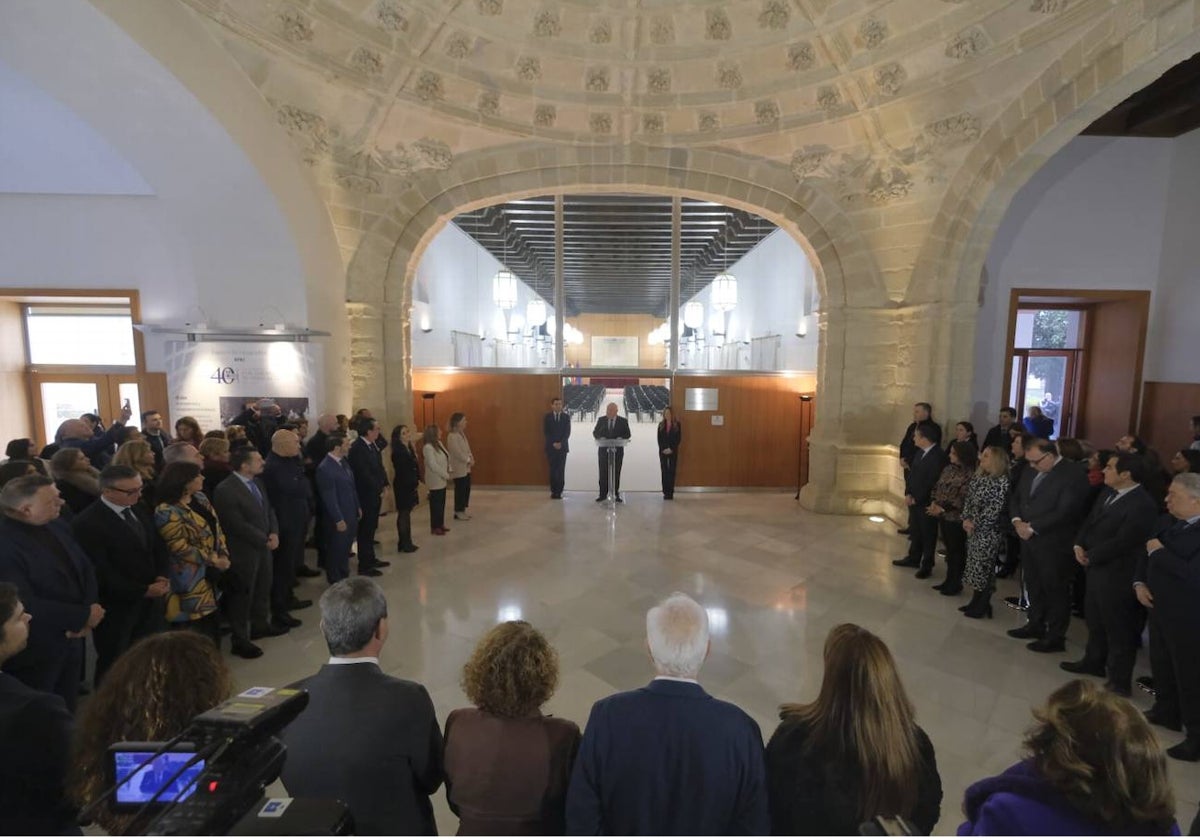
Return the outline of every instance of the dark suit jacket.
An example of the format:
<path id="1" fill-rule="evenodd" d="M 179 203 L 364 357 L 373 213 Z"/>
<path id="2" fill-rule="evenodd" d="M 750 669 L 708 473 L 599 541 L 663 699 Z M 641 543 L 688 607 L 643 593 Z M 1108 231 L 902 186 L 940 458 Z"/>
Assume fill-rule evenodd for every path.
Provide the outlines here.
<path id="1" fill-rule="evenodd" d="M 348 467 L 327 454 L 325 459 L 319 463 L 316 475 L 317 488 L 324 514 L 329 521 L 335 524 L 344 520 L 348 527 L 354 527 L 358 520 L 359 500 L 356 490 L 354 478 Z"/>
<path id="2" fill-rule="evenodd" d="M 567 830 L 569 834 L 666 835 L 769 834 L 769 823 L 762 737 L 758 725 L 740 708 L 712 697 L 697 684 L 657 679 L 645 687 L 605 698 L 593 705 L 572 777 L 567 800 Z"/>
<path id="3" fill-rule="evenodd" d="M 558 451 L 565 453 L 569 452 L 569 438 L 571 430 L 570 415 L 565 411 L 561 411 L 557 423 L 553 412 L 546 412 L 543 421 L 543 431 L 545 442 L 544 448 L 547 452 Z M 553 449 L 553 443 L 562 443 L 562 450 Z"/>
<path id="4" fill-rule="evenodd" d="M 1028 543 L 1036 549 L 1070 552 L 1075 536 L 1086 513 L 1084 509 L 1090 489 L 1085 467 L 1063 458 L 1045 476 L 1035 494 L 1032 487 L 1038 471 L 1031 466 L 1024 470 L 1016 493 L 1010 505 L 1010 518 L 1019 518 L 1029 523 L 1036 533 Z"/>
<path id="5" fill-rule="evenodd" d="M 1117 492 L 1107 487 L 1097 497 L 1086 520 L 1076 536 L 1075 543 L 1087 550 L 1089 571 L 1101 571 L 1116 567 L 1128 576 L 1127 587 L 1132 586 L 1135 565 L 1151 536 L 1158 518 L 1158 509 L 1155 502 L 1142 486 L 1137 486 L 1110 505 L 1106 504 Z"/>
<path id="6" fill-rule="evenodd" d="M 660 423 L 657 429 L 657 438 L 659 453 L 661 454 L 663 449 L 669 448 L 676 453 L 681 442 L 682 438 L 681 424 L 676 420 L 669 429 Z"/>
<path id="7" fill-rule="evenodd" d="M 80 833 L 74 821 L 75 809 L 67 805 L 63 788 L 68 765 L 74 721 L 60 696 L 31 689 L 11 675 L 0 673 L 0 742 L 5 760 L 0 763 L 0 835 L 47 835 Z"/>
<path id="8" fill-rule="evenodd" d="M 146 588 L 159 576 L 169 577 L 169 553 L 152 517 L 137 505 L 131 508 L 142 527 L 145 538 L 141 540 L 131 526 L 102 501 L 98 500 L 73 519 L 71 525 L 74 536 L 93 563 L 97 580 L 100 603 L 106 608 L 138 605 L 144 600 Z"/>
<path id="9" fill-rule="evenodd" d="M 1011 456 L 1011 434 L 1007 431 L 997 424 L 988 431 L 984 439 L 981 450 L 989 446 L 998 446 Z"/>
<path id="10" fill-rule="evenodd" d="M 614 429 L 610 432 L 608 426 L 608 417 L 602 415 L 597 421 L 593 431 L 593 437 L 597 439 L 617 439 L 621 438 L 628 439 L 632 438 L 628 420 L 624 417 L 619 416 L 615 418 L 614 425 Z"/>
<path id="11" fill-rule="evenodd" d="M 91 562 L 63 522 L 55 520 L 42 527 L 41 537 L 56 540 L 66 554 L 66 561 L 48 551 L 38 540 L 33 527 L 0 515 L 0 580 L 11 582 L 18 587 L 21 600 L 27 611 L 35 617 L 31 624 L 28 647 L 6 663 L 13 670 L 66 657 L 72 643 L 64 634 L 81 630 L 89 620 L 91 604 L 99 603 L 96 577 Z"/>
<path id="12" fill-rule="evenodd" d="M 351 446 L 347 458 L 354 476 L 356 490 L 360 503 L 364 500 L 378 501 L 381 493 L 388 485 L 387 475 L 383 465 L 380 449 L 360 436 Z"/>
<path id="13" fill-rule="evenodd" d="M 394 471 L 393 489 L 396 506 L 402 510 L 411 510 L 416 507 L 419 502 L 418 486 L 420 479 L 420 468 L 414 448 L 410 445 L 398 445 L 393 448 L 391 455 Z"/>
<path id="14" fill-rule="evenodd" d="M 1155 535 L 1165 546 L 1140 561 L 1134 579 L 1147 583 L 1154 600 L 1154 615 L 1172 624 L 1182 623 L 1192 628 L 1200 628 L 1200 610 L 1196 609 L 1200 601 L 1200 523 L 1184 527 L 1183 522 L 1167 515 L 1160 522 Z"/>
<path id="15" fill-rule="evenodd" d="M 432 702 L 423 685 L 385 675 L 376 664 L 325 665 L 318 673 L 294 686 L 309 691 L 309 705 L 281 735 L 288 751 L 281 778 L 291 796 L 339 799 L 348 805 L 355 821 L 357 835 L 435 835 L 437 831 L 430 797 L 441 784 L 443 743 Z"/>
<path id="16" fill-rule="evenodd" d="M 781 722 L 766 748 L 766 758 L 772 833 L 776 835 L 856 835 L 862 822 L 859 811 L 862 793 L 862 780 L 857 762 L 844 756 L 814 749 L 811 744 L 812 730 L 808 723 L 796 717 L 788 717 Z M 918 726 L 916 734 L 920 760 L 916 778 L 910 780 L 918 792 L 913 812 L 904 816 L 924 835 L 930 835 L 939 820 L 943 791 L 932 742 Z"/>
<path id="17" fill-rule="evenodd" d="M 917 505 L 924 509 L 931 501 L 933 490 L 943 470 L 948 462 L 948 457 L 939 445 L 934 445 L 923 456 L 920 449 L 916 449 L 911 457 L 910 468 L 906 474 L 906 492 L 915 499 Z"/>
<path id="18" fill-rule="evenodd" d="M 281 528 L 291 532 L 305 530 L 314 508 L 312 485 L 305 473 L 302 457 L 284 458 L 272 452 L 267 458 L 261 478 L 271 504 Z"/>
<path id="19" fill-rule="evenodd" d="M 253 479 L 262 497 L 261 504 L 237 474 L 232 474 L 218 485 L 213 500 L 218 519 L 225 534 L 231 560 L 240 565 L 271 558 L 266 542 L 270 534 L 278 534 L 278 523 L 276 515 L 270 504 L 266 487 L 260 476 Z"/>
<path id="20" fill-rule="evenodd" d="M 569 780 L 581 737 L 578 725 L 566 719 L 540 715 L 524 718 L 503 718 L 471 707 L 450 712 L 445 726 L 445 767 L 447 800 L 452 811 L 460 818 L 459 835 L 563 835 L 565 828 L 565 802 Z"/>

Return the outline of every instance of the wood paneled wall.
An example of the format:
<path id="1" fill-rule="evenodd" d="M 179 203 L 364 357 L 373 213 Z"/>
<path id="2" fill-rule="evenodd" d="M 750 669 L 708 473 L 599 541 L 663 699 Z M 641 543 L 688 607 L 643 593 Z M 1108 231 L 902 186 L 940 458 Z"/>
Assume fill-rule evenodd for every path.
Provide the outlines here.
<path id="1" fill-rule="evenodd" d="M 1175 450 L 1191 445 L 1190 418 L 1200 414 L 1200 383 L 1150 382 L 1145 383 L 1138 434 L 1167 461 Z"/>
<path id="2" fill-rule="evenodd" d="M 568 363 L 588 367 L 591 363 L 591 336 L 637 336 L 639 341 L 639 368 L 653 368 L 665 366 L 666 350 L 664 345 L 651 345 L 647 339 L 649 333 L 661 324 L 662 320 L 650 315 L 634 314 L 584 314 L 569 321 L 584 334 L 584 342 L 579 345 L 566 345 L 564 352 Z"/>
<path id="3" fill-rule="evenodd" d="M 437 423 L 445 434 L 451 413 L 462 412 L 467 416 L 467 432 L 476 461 L 472 474 L 473 483 L 485 485 L 542 486 L 547 480 L 541 425 L 551 399 L 562 393 L 562 378 L 556 375 L 463 372 L 445 373 L 413 370 L 414 424 L 419 435 L 423 422 Z M 424 393 L 436 393 L 435 400 L 423 400 Z M 395 419 L 394 423 L 405 423 L 404 419 Z M 384 431 L 390 435 L 391 426 Z"/>
<path id="4" fill-rule="evenodd" d="M 1125 299 L 1099 302 L 1088 308 L 1088 334 L 1083 392 L 1079 401 L 1079 417 L 1075 434 L 1099 447 L 1109 448 L 1118 438 L 1134 429 L 1136 423 L 1149 309 L 1149 292 Z"/>
<path id="5" fill-rule="evenodd" d="M 702 377 L 675 376 L 672 399 L 683 425 L 683 436 L 677 482 L 680 487 L 797 487 L 798 474 L 802 484 L 807 478 L 808 438 L 814 417 L 814 401 L 800 401 L 800 394 L 809 394 L 814 386 L 811 376 L 790 377 L 728 376 Z M 685 405 L 687 388 L 715 388 L 718 392 L 718 410 L 709 412 L 686 411 Z M 723 425 L 712 426 L 713 416 L 723 417 Z"/>

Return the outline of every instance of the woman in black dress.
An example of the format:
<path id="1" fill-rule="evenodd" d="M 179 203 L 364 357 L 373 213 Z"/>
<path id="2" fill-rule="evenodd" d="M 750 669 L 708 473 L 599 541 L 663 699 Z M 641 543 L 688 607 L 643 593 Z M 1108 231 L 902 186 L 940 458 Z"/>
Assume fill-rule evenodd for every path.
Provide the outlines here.
<path id="1" fill-rule="evenodd" d="M 405 553 L 415 552 L 419 547 L 412 543 L 411 512 L 419 502 L 418 488 L 419 482 L 419 467 L 412 441 L 412 431 L 405 425 L 397 425 L 391 433 L 391 454 L 394 471 L 393 489 L 397 520 L 398 550 Z"/>
<path id="2" fill-rule="evenodd" d="M 910 823 L 916 833 L 929 835 L 938 822 L 943 791 L 930 739 L 916 723 L 913 706 L 901 682 L 893 657 L 882 640 L 857 625 L 843 624 L 831 629 L 824 648 L 824 676 L 818 699 L 810 704 L 786 704 L 780 709 L 782 721 L 766 747 L 767 782 L 772 829 L 775 835 L 857 835 L 861 825 L 878 817 L 900 817 Z"/>
<path id="3" fill-rule="evenodd" d="M 662 490 L 664 499 L 669 500 L 673 499 L 678 458 L 678 448 L 682 438 L 681 425 L 675 418 L 673 410 L 669 405 L 662 411 L 662 420 L 658 426 L 657 435 L 662 483 Z"/>

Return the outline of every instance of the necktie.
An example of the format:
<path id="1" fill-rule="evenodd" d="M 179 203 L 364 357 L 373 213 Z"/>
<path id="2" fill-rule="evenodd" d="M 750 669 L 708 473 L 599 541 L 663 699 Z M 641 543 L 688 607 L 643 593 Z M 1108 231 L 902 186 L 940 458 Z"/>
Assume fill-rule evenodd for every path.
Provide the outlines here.
<path id="1" fill-rule="evenodd" d="M 609 424 L 608 429 L 610 433 L 613 431 L 614 427 L 614 420 L 610 418 L 609 420 Z"/>
<path id="2" fill-rule="evenodd" d="M 263 506 L 263 500 L 262 495 L 255 481 L 251 480 L 250 482 L 247 482 L 247 486 L 251 493 L 259 504 Z"/>
<path id="3" fill-rule="evenodd" d="M 1031 495 L 1035 493 L 1047 474 L 1039 471 L 1034 477 L 1031 488 Z"/>
<path id="4" fill-rule="evenodd" d="M 145 543 L 146 535 L 143 527 L 141 523 L 137 518 L 130 507 L 126 507 L 122 513 L 122 517 L 125 522 L 136 534 L 140 542 Z"/>
<path id="5" fill-rule="evenodd" d="M 1113 493 L 1105 502 L 1105 506 L 1106 508 L 1110 506 L 1119 498 L 1119 494 Z"/>

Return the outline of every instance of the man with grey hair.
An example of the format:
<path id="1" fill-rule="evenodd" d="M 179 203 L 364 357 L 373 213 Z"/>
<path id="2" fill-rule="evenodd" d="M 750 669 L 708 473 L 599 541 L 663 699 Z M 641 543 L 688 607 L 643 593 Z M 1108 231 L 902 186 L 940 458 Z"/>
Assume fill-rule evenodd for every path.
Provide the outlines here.
<path id="1" fill-rule="evenodd" d="M 309 705 L 282 735 L 288 754 L 280 777 L 291 796 L 342 800 L 349 806 L 359 835 L 437 835 L 431 799 L 443 780 L 443 742 L 432 701 L 423 685 L 384 674 L 378 658 L 388 636 L 387 602 L 381 588 L 370 578 L 355 576 L 333 584 L 320 598 L 321 626 L 331 657 L 317 674 L 294 685 L 309 692 Z"/>
<path id="2" fill-rule="evenodd" d="M 1146 554 L 1135 571 L 1133 587 L 1138 600 L 1150 613 L 1150 659 L 1156 694 L 1155 704 L 1145 715 L 1151 723 L 1177 731 L 1186 728 L 1186 739 L 1166 751 L 1175 760 L 1200 761 L 1200 659 L 1197 655 L 1196 642 L 1200 635 L 1200 474 L 1184 473 L 1175 477 L 1168 491 L 1167 504 L 1170 515 L 1146 544 Z"/>
<path id="3" fill-rule="evenodd" d="M 770 834 L 762 737 L 758 725 L 739 707 L 709 696 L 696 681 L 710 648 L 707 611 L 693 599 L 677 591 L 647 613 L 647 646 L 657 674 L 648 686 L 601 699 L 592 708 L 570 782 L 566 806 L 567 834 L 668 835 Z"/>
<path id="4" fill-rule="evenodd" d="M 204 464 L 204 459 L 195 446 L 181 442 L 177 442 L 168 445 L 163 452 L 163 460 L 166 465 L 177 462 L 189 462 L 194 463 L 203 468 Z"/>

